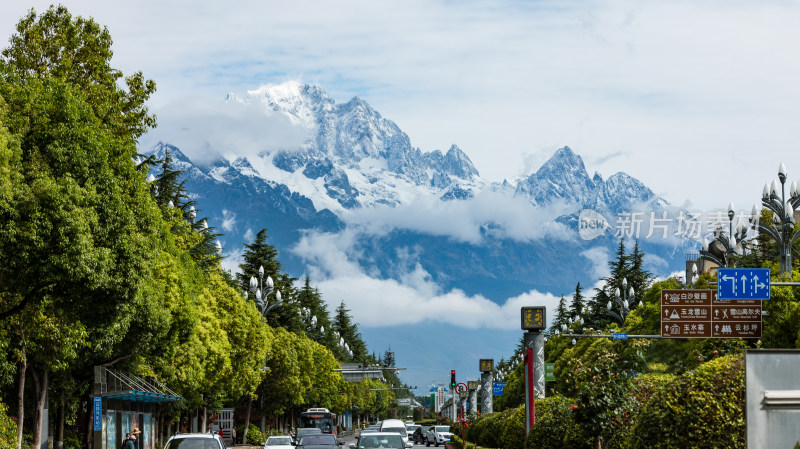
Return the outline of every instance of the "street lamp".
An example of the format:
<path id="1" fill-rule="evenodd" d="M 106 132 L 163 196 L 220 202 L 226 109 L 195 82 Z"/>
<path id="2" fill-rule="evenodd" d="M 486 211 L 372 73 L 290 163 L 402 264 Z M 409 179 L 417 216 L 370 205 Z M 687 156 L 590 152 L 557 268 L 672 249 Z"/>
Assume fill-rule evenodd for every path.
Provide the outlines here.
<path id="1" fill-rule="evenodd" d="M 275 290 L 276 301 L 271 304 L 267 304 L 268 296 L 272 291 L 274 287 L 274 283 L 270 275 L 266 277 L 266 287 L 264 284 L 264 270 L 263 266 L 259 266 L 259 280 L 257 281 L 254 276 L 250 278 L 250 288 L 254 295 L 256 304 L 264 317 L 274 308 L 282 304 L 281 294 L 279 290 Z"/>
<path id="2" fill-rule="evenodd" d="M 736 253 L 737 246 L 741 246 L 741 242 L 745 239 L 748 229 L 741 223 L 737 225 L 735 233 L 733 226 L 733 219 L 735 215 L 734 204 L 731 202 L 728 207 L 727 215 L 729 220 L 729 233 L 724 232 L 722 223 L 717 222 L 714 232 L 714 240 L 710 245 L 708 241 L 704 240 L 700 252 L 702 259 L 707 260 L 723 268 L 732 267 L 733 263 L 731 256 Z"/>
<path id="3" fill-rule="evenodd" d="M 633 300 L 635 296 L 635 292 L 632 284 L 628 290 L 628 283 L 626 278 L 623 278 L 622 283 L 622 296 L 620 296 L 620 289 L 615 287 L 614 296 L 610 301 L 609 299 L 606 310 L 606 314 L 613 317 L 622 323 L 624 322 L 625 318 L 631 309 L 629 302 L 629 300 Z M 614 309 L 612 301 L 620 308 L 620 314 L 613 310 Z"/>
<path id="4" fill-rule="evenodd" d="M 778 186 L 775 180 L 770 184 L 765 184 L 762 194 L 762 207 L 769 209 L 774 213 L 772 222 L 765 224 L 760 221 L 760 211 L 754 204 L 753 213 L 750 221 L 753 228 L 766 233 L 778 244 L 780 255 L 780 270 L 781 274 L 791 273 L 792 266 L 791 259 L 793 246 L 800 235 L 800 231 L 794 231 L 795 220 L 794 211 L 800 204 L 800 187 L 793 181 L 790 187 L 789 200 L 785 196 L 785 184 L 787 177 L 787 170 L 782 162 L 779 167 L 778 176 L 781 184 L 780 189 L 780 196 L 778 196 Z"/>

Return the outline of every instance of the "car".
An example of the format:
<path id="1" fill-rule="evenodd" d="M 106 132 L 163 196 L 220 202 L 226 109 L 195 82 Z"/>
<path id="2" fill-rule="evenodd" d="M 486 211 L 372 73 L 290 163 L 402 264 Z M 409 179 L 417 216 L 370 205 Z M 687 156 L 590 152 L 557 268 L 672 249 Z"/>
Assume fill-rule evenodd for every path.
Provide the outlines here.
<path id="1" fill-rule="evenodd" d="M 405 443 L 402 441 L 402 437 L 395 432 L 370 432 L 359 436 L 357 443 L 353 444 L 350 444 L 349 449 L 371 449 L 375 448 L 394 449 L 404 449 L 413 447 L 413 443 Z"/>
<path id="2" fill-rule="evenodd" d="M 401 435 L 404 444 L 409 441 L 407 430 L 402 420 L 396 419 L 387 419 L 382 422 L 380 429 L 381 432 L 395 432 Z"/>
<path id="3" fill-rule="evenodd" d="M 407 431 L 407 435 L 409 440 L 413 440 L 413 436 L 416 430 L 422 426 L 412 423 L 409 424 L 408 421 L 405 425 Z"/>
<path id="4" fill-rule="evenodd" d="M 426 435 L 426 446 L 430 446 L 431 443 L 438 447 L 439 445 L 450 441 L 451 435 L 449 426 L 442 426 L 438 425 L 436 426 L 432 426 L 427 430 Z"/>
<path id="5" fill-rule="evenodd" d="M 307 428 L 298 428 L 295 433 L 294 439 L 296 444 L 302 436 L 318 434 L 322 434 L 322 430 L 318 428 L 314 427 Z"/>
<path id="6" fill-rule="evenodd" d="M 220 436 L 216 433 L 187 433 L 185 434 L 177 434 L 169 438 L 165 446 L 165 449 L 226 449 L 226 447 Z"/>
<path id="7" fill-rule="evenodd" d="M 293 446 L 293 439 L 289 436 L 269 436 L 266 442 L 263 449 L 287 449 L 286 446 Z"/>
<path id="8" fill-rule="evenodd" d="M 330 434 L 325 434 L 320 432 L 319 434 L 308 434 L 298 439 L 296 449 L 337 449 L 344 443 L 337 441 L 336 435 Z"/>
<path id="9" fill-rule="evenodd" d="M 411 438 L 412 441 L 413 439 L 414 444 L 424 444 L 425 442 L 426 432 L 428 428 L 423 426 L 421 426 L 416 429 L 415 430 Z"/>

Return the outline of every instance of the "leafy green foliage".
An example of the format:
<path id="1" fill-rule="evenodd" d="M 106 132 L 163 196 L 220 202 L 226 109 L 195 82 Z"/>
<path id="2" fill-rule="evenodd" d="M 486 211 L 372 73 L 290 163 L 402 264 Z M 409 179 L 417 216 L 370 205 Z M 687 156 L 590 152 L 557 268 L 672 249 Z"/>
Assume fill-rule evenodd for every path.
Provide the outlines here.
<path id="1" fill-rule="evenodd" d="M 587 447 L 589 442 L 587 438 L 582 434 L 581 430 L 572 417 L 574 401 L 561 395 L 557 395 L 535 400 L 536 423 L 527 438 L 525 444 L 526 449 L 572 448 Z"/>
<path id="2" fill-rule="evenodd" d="M 12 448 L 17 446 L 17 423 L 7 415 L 8 411 L 8 407 L 4 403 L 0 402 L 0 448 Z"/>
<path id="3" fill-rule="evenodd" d="M 675 447 L 690 448 L 716 447 L 745 448 L 744 389 L 743 355 L 739 354 L 719 358 L 703 364 L 685 376 L 677 377 L 665 388 L 656 390 L 641 414 L 631 434 L 633 447 L 669 448 Z"/>

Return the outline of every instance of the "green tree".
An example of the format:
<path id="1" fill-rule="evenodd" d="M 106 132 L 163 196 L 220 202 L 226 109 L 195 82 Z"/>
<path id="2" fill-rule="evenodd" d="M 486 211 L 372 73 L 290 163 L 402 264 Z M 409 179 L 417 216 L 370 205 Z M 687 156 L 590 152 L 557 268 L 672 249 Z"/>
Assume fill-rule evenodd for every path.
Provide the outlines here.
<path id="1" fill-rule="evenodd" d="M 33 9 L 17 23 L 16 33 L 11 36 L 9 47 L 3 50 L 0 62 L 0 72 L 4 72 L 4 77 L 27 82 L 35 78 L 43 79 L 51 77 L 76 87 L 83 92 L 94 116 L 102 121 L 102 125 L 118 137 L 137 139 L 148 129 L 155 126 L 155 117 L 149 114 L 145 104 L 150 95 L 155 92 L 155 82 L 145 79 L 140 71 L 126 77 L 118 70 L 111 67 L 110 62 L 113 55 L 111 37 L 106 27 L 102 27 L 91 18 L 73 17 L 64 6 L 52 6 L 38 17 Z M 119 82 L 124 77 L 125 89 Z"/>
<path id="2" fill-rule="evenodd" d="M 560 330 L 562 324 L 566 325 L 570 323 L 568 323 L 570 313 L 566 302 L 566 298 L 562 295 L 555 313 L 555 316 L 553 322 L 552 330 Z"/>
<path id="3" fill-rule="evenodd" d="M 338 307 L 332 324 L 333 328 L 348 345 L 353 354 L 352 360 L 364 363 L 374 363 L 376 360 L 374 355 L 370 356 L 367 350 L 366 344 L 363 340 L 356 324 L 350 315 L 343 300 Z"/>
<path id="4" fill-rule="evenodd" d="M 572 297 L 569 309 L 569 314 L 574 318 L 584 315 L 584 310 L 585 304 L 584 297 L 582 293 L 582 287 L 579 281 L 576 285 L 575 291 Z"/>

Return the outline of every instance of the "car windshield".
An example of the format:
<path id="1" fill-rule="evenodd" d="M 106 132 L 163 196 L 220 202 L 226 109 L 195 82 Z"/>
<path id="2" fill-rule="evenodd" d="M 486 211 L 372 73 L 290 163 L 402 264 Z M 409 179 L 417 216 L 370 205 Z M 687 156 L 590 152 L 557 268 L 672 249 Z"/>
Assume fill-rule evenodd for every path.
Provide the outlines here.
<path id="1" fill-rule="evenodd" d="M 404 447 L 402 439 L 399 435 L 365 435 L 360 438 L 358 447 L 359 449 L 380 448 L 390 448 L 403 449 Z"/>
<path id="2" fill-rule="evenodd" d="M 438 432 L 448 432 L 450 431 L 449 426 L 435 426 L 435 431 Z"/>
<path id="3" fill-rule="evenodd" d="M 197 438 L 187 437 L 185 438 L 173 438 L 169 443 L 165 449 L 222 449 L 215 438 Z"/>
<path id="4" fill-rule="evenodd" d="M 382 428 L 382 432 L 394 432 L 403 435 L 407 435 L 406 430 L 405 428 L 393 427 Z"/>
<path id="5" fill-rule="evenodd" d="M 268 438 L 266 445 L 276 445 L 274 446 L 287 445 L 285 446 L 291 445 L 291 438 L 286 436 L 273 436 Z"/>
<path id="6" fill-rule="evenodd" d="M 406 426 L 407 430 L 411 432 L 415 431 L 415 430 L 421 426 L 418 425 L 410 425 Z"/>
<path id="7" fill-rule="evenodd" d="M 305 436 L 300 439 L 299 445 L 330 445 L 337 446 L 336 438 L 332 435 L 309 435 Z"/>

